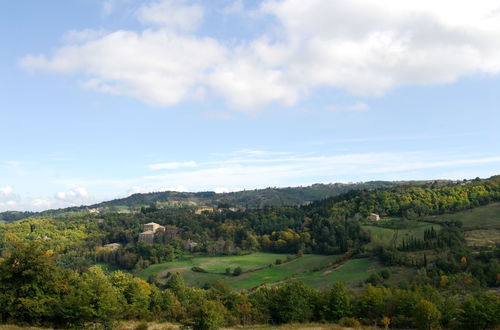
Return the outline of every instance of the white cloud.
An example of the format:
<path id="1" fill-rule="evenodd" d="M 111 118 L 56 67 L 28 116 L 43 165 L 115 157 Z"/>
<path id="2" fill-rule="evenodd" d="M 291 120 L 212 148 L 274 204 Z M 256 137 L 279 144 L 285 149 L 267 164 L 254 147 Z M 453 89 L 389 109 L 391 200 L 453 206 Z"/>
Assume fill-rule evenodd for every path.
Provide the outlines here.
<path id="1" fill-rule="evenodd" d="M 166 30 L 146 30 L 139 33 L 128 31 L 117 31 L 88 42 L 68 46 L 58 49 L 51 59 L 41 56 L 29 56 L 22 59 L 22 64 L 26 69 L 41 70 L 62 74 L 82 73 L 86 77 L 82 83 L 82 87 L 107 93 L 130 96 L 156 106 L 171 106 L 187 99 L 197 96 L 200 86 L 206 78 L 206 72 L 225 58 L 225 48 L 213 39 L 182 35 Z"/>
<path id="2" fill-rule="evenodd" d="M 68 205 L 79 205 L 86 204 L 94 200 L 85 187 L 77 187 L 67 191 L 61 192 L 57 192 L 54 196 L 55 199 Z"/>
<path id="3" fill-rule="evenodd" d="M 161 0 L 141 7 L 138 12 L 138 17 L 140 21 L 146 24 L 152 24 L 173 29 L 177 29 L 183 31 L 191 31 L 196 29 L 202 21 L 204 14 L 204 9 L 199 5 L 188 5 L 182 0 Z"/>
<path id="4" fill-rule="evenodd" d="M 186 168 L 192 168 L 197 166 L 197 163 L 193 161 L 190 161 L 186 162 L 176 162 L 158 163 L 149 165 L 149 168 L 152 170 L 173 169 Z"/>
<path id="5" fill-rule="evenodd" d="M 193 32 L 202 22 L 204 9 L 199 5 L 169 0 L 144 4 L 137 12 L 138 19 L 145 24 L 151 24 L 140 31 L 117 31 L 102 35 L 94 35 L 88 29 L 82 32 L 83 39 L 79 42 L 59 48 L 52 56 L 26 56 L 21 62 L 26 69 L 63 74 L 78 74 L 84 77 L 83 87 L 107 93 L 129 96 L 155 106 L 171 106 L 187 100 L 197 100 L 207 92 L 221 96 L 234 108 L 252 110 L 276 103 L 292 106 L 318 87 L 340 88 L 357 95 L 379 95 L 399 86 L 451 83 L 465 76 L 480 73 L 497 75 L 500 71 L 500 9 L 499 0 L 484 0 L 479 3 L 467 1 L 395 0 L 302 0 L 264 1 L 259 10 L 274 22 L 270 30 L 253 40 L 224 41 L 198 36 Z M 237 1 L 225 11 L 242 10 L 242 3 Z"/>
<path id="6" fill-rule="evenodd" d="M 271 156 L 265 155 L 230 158 L 211 163 L 199 164 L 199 168 L 193 171 L 184 171 L 173 173 L 166 173 L 144 177 L 143 180 L 153 182 L 157 187 L 164 184 L 188 186 L 197 191 L 210 190 L 231 191 L 241 187 L 248 189 L 261 188 L 271 186 L 293 186 L 307 184 L 320 181 L 327 182 L 342 182 L 345 177 L 355 181 L 407 178 L 410 172 L 413 178 L 429 179 L 427 170 L 443 168 L 457 170 L 461 168 L 476 168 L 476 175 L 481 175 L 482 167 L 489 164 L 500 164 L 500 156 L 479 157 L 471 155 L 442 154 L 438 155 L 427 152 L 381 152 L 377 153 L 341 154 L 332 156 L 322 155 L 314 155 L 288 154 Z M 496 174 L 489 172 L 485 172 L 484 176 Z"/>
<path id="7" fill-rule="evenodd" d="M 4 187 L 0 187 L 0 197 L 7 197 L 13 194 L 13 188 L 10 186 L 6 186 Z"/>
<path id="8" fill-rule="evenodd" d="M 257 188 L 307 185 L 317 182 L 337 182 L 379 180 L 425 179 L 460 179 L 471 178 L 460 173 L 474 173 L 473 177 L 479 176 L 485 177 L 497 174 L 500 161 L 500 155 L 496 154 L 485 155 L 457 153 L 438 153 L 419 151 L 321 154 L 317 153 L 293 153 L 285 151 L 268 151 L 256 149 L 245 149 L 226 154 L 213 154 L 210 161 L 197 163 L 195 168 L 178 165 L 191 162 L 179 162 L 166 167 L 176 167 L 177 171 L 154 172 L 154 175 L 142 176 L 121 179 L 59 179 L 55 184 L 72 185 L 78 187 L 55 193 L 52 197 L 42 196 L 17 196 L 13 187 L 0 187 L 0 211 L 11 210 L 37 210 L 91 204 L 97 201 L 85 187 L 92 191 L 107 191 L 115 194 L 102 199 L 112 199 L 126 192 L 130 194 L 163 191 L 204 191 L 229 192 Z"/>

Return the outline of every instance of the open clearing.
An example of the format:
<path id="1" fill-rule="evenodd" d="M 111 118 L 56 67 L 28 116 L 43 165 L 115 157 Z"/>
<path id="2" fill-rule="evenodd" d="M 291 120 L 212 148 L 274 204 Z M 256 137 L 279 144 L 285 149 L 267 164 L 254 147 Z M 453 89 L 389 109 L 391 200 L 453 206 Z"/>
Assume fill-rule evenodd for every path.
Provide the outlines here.
<path id="1" fill-rule="evenodd" d="M 278 259 L 285 261 L 289 255 L 284 254 L 266 253 L 259 252 L 246 255 L 238 256 L 198 257 L 193 257 L 187 260 L 164 263 L 153 265 L 144 270 L 139 276 L 143 279 L 147 279 L 153 274 L 157 274 L 160 279 L 165 276 L 168 272 L 179 272 L 183 277 L 187 285 L 200 287 L 207 283 L 212 283 L 216 280 L 230 278 L 232 277 L 225 275 L 226 268 L 230 268 L 232 272 L 237 267 L 241 267 L 244 272 L 254 271 L 261 268 L 266 267 L 273 263 Z M 190 269 L 193 267 L 199 267 L 207 271 L 208 273 L 194 272 Z"/>
<path id="2" fill-rule="evenodd" d="M 324 289 L 328 288 L 337 281 L 341 281 L 350 286 L 354 285 L 368 278 L 374 272 L 381 269 L 381 266 L 375 261 L 368 258 L 363 258 L 359 259 L 352 259 L 336 268 L 332 271 L 328 270 L 313 272 L 309 272 L 298 275 L 296 279 L 301 280 L 309 286 L 319 289 Z"/>
<path id="3" fill-rule="evenodd" d="M 316 255 L 310 254 L 291 261 L 284 264 L 266 268 L 256 271 L 243 274 L 237 277 L 231 277 L 224 280 L 225 283 L 234 288 L 239 289 L 245 289 L 254 287 L 266 283 L 272 283 L 289 279 L 301 273 L 316 269 L 327 267 L 330 263 L 334 263 L 338 258 L 334 256 Z"/>
<path id="4" fill-rule="evenodd" d="M 242 256 L 204 257 L 193 257 L 188 260 L 152 265 L 140 274 L 141 278 L 146 279 L 153 274 L 157 274 L 162 282 L 167 272 L 179 272 L 188 286 L 200 287 L 221 280 L 229 286 L 235 289 L 250 289 L 263 284 L 274 284 L 290 279 L 297 279 L 302 281 L 313 288 L 322 289 L 330 287 L 335 281 L 342 281 L 347 284 L 354 285 L 364 280 L 372 273 L 380 269 L 380 265 L 376 261 L 366 258 L 350 260 L 338 267 L 338 256 L 309 254 L 286 262 L 288 255 L 260 252 Z M 226 275 L 225 270 L 228 266 L 232 270 L 238 266 L 243 268 L 243 273 L 239 276 Z M 208 272 L 195 272 L 191 269 L 196 266 L 202 268 Z M 279 259 L 285 261 L 281 264 L 269 266 Z"/>
<path id="5" fill-rule="evenodd" d="M 500 203 L 493 203 L 488 205 L 475 208 L 455 213 L 429 217 L 427 218 L 436 221 L 448 221 L 457 220 L 463 223 L 463 229 L 488 229 L 493 228 L 500 229 Z"/>
<path id="6" fill-rule="evenodd" d="M 406 240 L 412 237 L 423 239 L 425 230 L 433 228 L 437 231 L 441 229 L 441 225 L 420 221 L 408 221 L 404 222 L 401 220 L 395 219 L 392 221 L 401 221 L 403 225 L 399 225 L 406 228 L 398 229 L 390 228 L 378 225 L 362 225 L 363 229 L 369 231 L 371 236 L 371 243 L 367 246 L 372 247 L 381 243 L 387 245 L 400 244 L 404 239 Z"/>

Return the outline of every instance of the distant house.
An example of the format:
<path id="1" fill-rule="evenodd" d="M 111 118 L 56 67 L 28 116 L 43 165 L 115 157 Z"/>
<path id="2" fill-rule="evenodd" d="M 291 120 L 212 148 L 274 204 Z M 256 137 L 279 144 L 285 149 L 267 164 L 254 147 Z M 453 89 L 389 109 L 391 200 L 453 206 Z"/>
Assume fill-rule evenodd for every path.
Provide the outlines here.
<path id="1" fill-rule="evenodd" d="M 100 214 L 101 210 L 100 208 L 90 208 L 92 209 L 87 209 L 87 211 L 91 214 Z"/>
<path id="2" fill-rule="evenodd" d="M 201 214 L 203 212 L 215 212 L 215 209 L 213 207 L 205 206 L 200 206 L 202 207 L 198 207 L 195 211 L 195 214 Z"/>
<path id="3" fill-rule="evenodd" d="M 153 222 L 149 222 L 151 223 L 144 224 L 143 230 L 145 230 L 143 232 L 139 234 L 139 238 L 138 240 L 139 242 L 143 242 L 149 244 L 153 244 L 154 242 L 155 233 L 160 231 L 163 232 L 165 231 L 165 227 Z"/>
<path id="4" fill-rule="evenodd" d="M 149 222 L 151 223 L 144 224 L 143 230 L 146 232 L 147 231 L 151 231 L 156 232 L 158 230 L 165 230 L 165 227 L 153 222 Z"/>
<path id="5" fill-rule="evenodd" d="M 113 251 L 118 249 L 121 248 L 121 244 L 119 243 L 109 243 L 111 244 L 107 244 L 103 246 L 104 249 Z"/>
<path id="6" fill-rule="evenodd" d="M 184 249 L 187 251 L 193 251 L 194 249 L 198 244 L 199 243 L 194 242 L 189 239 L 184 243 Z"/>
<path id="7" fill-rule="evenodd" d="M 369 221 L 373 221 L 376 222 L 380 220 L 380 216 L 378 214 L 372 213 L 367 217 L 368 222 Z"/>

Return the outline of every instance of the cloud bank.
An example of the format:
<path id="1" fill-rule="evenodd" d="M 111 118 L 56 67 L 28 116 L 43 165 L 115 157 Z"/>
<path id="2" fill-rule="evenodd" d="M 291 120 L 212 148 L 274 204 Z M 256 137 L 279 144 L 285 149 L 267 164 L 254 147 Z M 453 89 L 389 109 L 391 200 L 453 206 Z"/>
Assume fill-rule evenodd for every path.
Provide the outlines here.
<path id="1" fill-rule="evenodd" d="M 476 74 L 498 74 L 500 70 L 500 5 L 498 1 L 486 0 L 480 2 L 413 0 L 408 1 L 388 0 L 304 0 L 262 1 L 257 11 L 259 15 L 249 15 L 248 19 L 258 20 L 264 17 L 271 23 L 268 31 L 253 39 L 225 40 L 201 35 L 200 30 L 204 23 L 205 8 L 199 3 L 165 0 L 146 3 L 136 11 L 136 19 L 144 25 L 144 29 L 134 31 L 120 30 L 108 32 L 85 30 L 85 38 L 75 38 L 49 55 L 28 55 L 21 60 L 21 65 L 27 70 L 77 76 L 84 88 L 111 94 L 124 95 L 155 106 L 168 107 L 187 101 L 210 97 L 222 98 L 233 108 L 247 111 L 261 108 L 274 103 L 293 107 L 318 87 L 342 89 L 356 95 L 380 95 L 400 86 L 451 83 L 465 76 Z M 239 0 L 234 7 L 239 10 L 218 10 L 219 15 L 232 15 L 245 9 Z"/>

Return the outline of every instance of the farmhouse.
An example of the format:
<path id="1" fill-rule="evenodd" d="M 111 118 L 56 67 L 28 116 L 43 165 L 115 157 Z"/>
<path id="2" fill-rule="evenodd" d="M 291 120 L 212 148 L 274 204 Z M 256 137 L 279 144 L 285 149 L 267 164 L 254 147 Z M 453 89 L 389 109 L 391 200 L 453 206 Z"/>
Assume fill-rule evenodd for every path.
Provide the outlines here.
<path id="1" fill-rule="evenodd" d="M 149 244 L 153 244 L 154 242 L 154 237 L 156 232 L 161 231 L 165 231 L 165 227 L 153 222 L 149 222 L 151 223 L 144 224 L 143 230 L 145 230 L 143 232 L 139 234 L 139 238 L 138 240 L 139 242 L 143 242 Z"/>
<path id="2" fill-rule="evenodd" d="M 213 207 L 205 206 L 200 206 L 202 207 L 198 207 L 195 211 L 195 214 L 202 214 L 202 212 L 215 212 L 215 209 Z"/>
<path id="3" fill-rule="evenodd" d="M 120 243 L 109 243 L 111 244 L 107 244 L 103 246 L 104 249 L 113 251 L 118 249 L 122 246 L 121 245 Z"/>
<path id="4" fill-rule="evenodd" d="M 378 214 L 372 213 L 367 217 L 367 220 L 376 222 L 380 220 L 380 216 Z"/>

